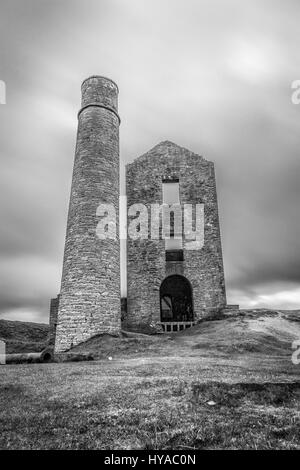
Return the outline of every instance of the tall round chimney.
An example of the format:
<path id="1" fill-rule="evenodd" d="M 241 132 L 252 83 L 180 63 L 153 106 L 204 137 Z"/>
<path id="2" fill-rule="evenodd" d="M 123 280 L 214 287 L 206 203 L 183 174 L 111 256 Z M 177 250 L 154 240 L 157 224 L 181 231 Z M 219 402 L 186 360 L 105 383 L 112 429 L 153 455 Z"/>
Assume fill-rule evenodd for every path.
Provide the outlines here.
<path id="1" fill-rule="evenodd" d="M 64 351 L 100 333 L 117 333 L 120 329 L 120 254 L 118 230 L 119 186 L 119 129 L 120 119 L 118 113 L 118 86 L 111 80 L 101 76 L 91 76 L 82 83 L 82 104 L 78 116 L 78 130 L 67 226 L 60 297 L 58 313 L 55 346 L 55 352 Z M 100 237 L 97 228 L 108 214 L 112 217 L 109 234 Z M 116 217 L 114 226 L 114 212 Z"/>

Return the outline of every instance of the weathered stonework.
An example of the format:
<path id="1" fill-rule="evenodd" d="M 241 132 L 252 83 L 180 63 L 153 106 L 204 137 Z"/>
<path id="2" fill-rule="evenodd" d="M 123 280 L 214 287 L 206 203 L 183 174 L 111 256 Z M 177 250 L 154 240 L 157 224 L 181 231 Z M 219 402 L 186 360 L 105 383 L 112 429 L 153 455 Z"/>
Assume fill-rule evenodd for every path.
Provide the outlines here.
<path id="1" fill-rule="evenodd" d="M 55 343 L 56 331 L 58 314 L 59 302 L 59 296 L 58 294 L 56 298 L 51 299 L 50 304 L 50 311 L 49 332 L 49 336 L 48 341 L 49 345 L 54 345 Z"/>
<path id="2" fill-rule="evenodd" d="M 149 240 L 127 240 L 127 311 L 126 322 L 128 327 L 137 330 L 161 321 L 160 314 L 160 286 L 166 277 L 173 274 L 182 275 L 190 282 L 192 289 L 195 320 L 200 319 L 206 315 L 219 312 L 226 304 L 225 286 L 215 178 L 213 163 L 188 150 L 170 142 L 162 142 L 127 166 L 126 177 L 127 202 L 128 207 L 137 203 L 141 203 L 148 207 L 149 215 L 151 204 L 162 204 L 162 179 L 167 178 L 179 179 L 180 204 L 204 204 L 205 227 L 204 232 L 204 247 L 199 250 L 187 250 L 184 242 L 183 247 L 183 261 L 166 261 L 165 241 L 161 238 L 157 240 L 150 240 L 150 220 L 149 224 Z"/>
<path id="3" fill-rule="evenodd" d="M 94 335 L 105 332 L 114 333 L 119 332 L 121 323 L 120 304 L 120 260 L 119 239 L 99 239 L 96 233 L 96 228 L 100 218 L 95 214 L 100 203 L 113 204 L 118 216 L 119 198 L 119 138 L 118 89 L 115 83 L 105 77 L 93 76 L 82 83 L 82 107 L 78 114 L 78 129 L 67 228 L 55 347 L 56 352 L 64 351 Z"/>
<path id="4" fill-rule="evenodd" d="M 51 300 L 49 344 L 55 343 L 55 353 L 61 353 L 99 333 L 118 333 L 122 327 L 140 331 L 176 331 L 185 327 L 188 322 L 190 327 L 203 317 L 220 313 L 226 307 L 226 298 L 214 165 L 200 156 L 171 142 L 162 142 L 127 166 L 126 175 L 127 201 L 129 207 L 135 204 L 142 204 L 148 208 L 149 220 L 148 239 L 127 239 L 127 299 L 120 297 L 120 249 L 117 222 L 116 231 L 117 237 L 113 239 L 100 239 L 97 234 L 97 226 L 103 214 L 96 215 L 100 204 L 113 204 L 118 220 L 119 198 L 119 141 L 118 88 L 114 82 L 104 77 L 92 76 L 82 83 L 82 105 L 78 115 L 78 129 L 67 228 L 60 296 Z M 200 249 L 188 249 L 187 240 L 183 239 L 182 249 L 167 248 L 160 225 L 157 239 L 153 239 L 151 232 L 151 204 L 163 205 L 163 185 L 175 181 L 179 191 L 179 204 L 204 205 L 204 246 Z M 178 326 L 168 330 L 168 294 L 172 302 L 172 322 Z M 181 220 L 181 215 L 174 214 L 174 220 Z"/>

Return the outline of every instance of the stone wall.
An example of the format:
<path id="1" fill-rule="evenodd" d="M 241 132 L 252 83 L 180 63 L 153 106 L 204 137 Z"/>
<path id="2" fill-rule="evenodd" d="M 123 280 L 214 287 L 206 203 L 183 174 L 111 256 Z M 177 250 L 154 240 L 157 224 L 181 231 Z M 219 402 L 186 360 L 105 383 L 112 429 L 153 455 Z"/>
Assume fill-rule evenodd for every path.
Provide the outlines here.
<path id="1" fill-rule="evenodd" d="M 183 275 L 190 281 L 193 292 L 194 311 L 196 320 L 214 312 L 218 313 L 226 304 L 225 286 L 215 178 L 213 163 L 188 150 L 170 142 L 162 142 L 127 166 L 126 177 L 127 202 L 128 206 L 139 203 L 146 205 L 150 215 L 150 204 L 162 204 L 162 182 L 163 178 L 179 179 L 180 204 L 204 204 L 205 227 L 204 232 L 204 247 L 200 250 L 188 250 L 185 241 L 183 245 L 184 261 L 166 261 L 165 242 L 160 235 L 160 240 L 136 240 L 128 239 L 127 248 L 127 326 L 132 329 L 139 329 L 146 325 L 155 324 L 160 321 L 160 297 L 159 292 L 161 283 L 166 276 L 177 273 Z"/>
<path id="2" fill-rule="evenodd" d="M 58 314 L 59 302 L 59 295 L 56 296 L 58 297 L 50 299 L 50 308 L 49 329 L 49 345 L 54 345 L 55 343 L 56 331 Z"/>
<path id="3" fill-rule="evenodd" d="M 127 298 L 123 297 L 121 299 L 121 324 L 123 325 L 124 322 L 126 322 L 127 312 Z"/>
<path id="4" fill-rule="evenodd" d="M 82 83 L 82 107 L 78 115 L 78 129 L 66 237 L 58 317 L 55 347 L 56 352 L 64 351 L 94 335 L 105 332 L 115 333 L 120 330 L 120 258 L 119 239 L 99 239 L 96 232 L 96 227 L 101 218 L 95 214 L 100 203 L 113 204 L 118 217 L 119 197 L 119 120 L 117 103 L 118 89 L 115 83 L 105 77 L 93 76 Z"/>

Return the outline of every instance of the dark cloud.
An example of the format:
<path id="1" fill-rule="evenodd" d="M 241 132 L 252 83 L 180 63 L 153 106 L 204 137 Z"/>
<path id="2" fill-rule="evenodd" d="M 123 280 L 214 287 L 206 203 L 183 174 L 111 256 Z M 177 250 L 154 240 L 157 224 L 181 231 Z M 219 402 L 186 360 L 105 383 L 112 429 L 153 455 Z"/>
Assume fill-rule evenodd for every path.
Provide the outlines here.
<path id="1" fill-rule="evenodd" d="M 294 308 L 300 305 L 300 223 L 299 211 L 300 187 L 298 183 L 300 174 L 300 106 L 291 104 L 291 81 L 300 78 L 299 38 L 300 34 L 298 23 L 300 5 L 298 1 L 258 0 L 243 2 L 236 0 L 153 0 L 43 0 L 3 0 L 0 9 L 0 79 L 5 80 L 7 88 L 7 106 L 0 105 L 1 218 L 0 233 L 0 314 L 16 319 L 47 319 L 48 298 L 58 293 L 76 133 L 76 114 L 80 104 L 80 83 L 87 76 L 97 73 L 109 76 L 120 85 L 121 156 L 123 164 L 143 153 L 160 141 L 168 139 L 203 155 L 216 164 L 228 300 L 246 306 L 266 306 Z"/>

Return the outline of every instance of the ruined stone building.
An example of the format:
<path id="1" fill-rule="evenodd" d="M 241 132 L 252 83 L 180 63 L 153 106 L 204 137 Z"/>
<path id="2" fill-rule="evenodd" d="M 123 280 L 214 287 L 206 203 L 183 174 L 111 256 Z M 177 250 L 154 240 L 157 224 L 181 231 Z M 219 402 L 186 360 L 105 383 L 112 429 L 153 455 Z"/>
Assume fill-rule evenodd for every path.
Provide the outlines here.
<path id="1" fill-rule="evenodd" d="M 157 231 L 151 223 L 146 227 L 149 234 L 146 238 L 127 238 L 127 302 L 123 301 L 121 322 L 120 276 L 120 246 L 117 221 L 115 238 L 98 238 L 97 225 L 104 213 L 99 213 L 99 204 L 113 204 L 118 221 L 119 199 L 119 142 L 118 87 L 111 79 L 94 75 L 82 83 L 82 104 L 78 116 L 78 129 L 65 246 L 60 295 L 51 301 L 50 322 L 51 340 L 55 345 L 55 352 L 63 351 L 100 333 L 118 333 L 121 327 L 138 331 L 143 331 L 159 329 L 168 332 L 181 330 L 192 325 L 205 316 L 216 314 L 226 306 L 225 286 L 214 167 L 213 163 L 194 153 L 169 141 L 160 143 L 126 167 L 126 186 L 129 221 L 132 205 L 143 205 L 152 217 L 153 207 L 190 204 L 204 208 L 204 239 L 200 248 L 192 244 L 197 242 L 174 234 L 174 218 L 184 216 L 170 211 L 170 238 L 164 238 L 159 215 Z M 156 237 L 152 232 L 156 230 Z"/>

